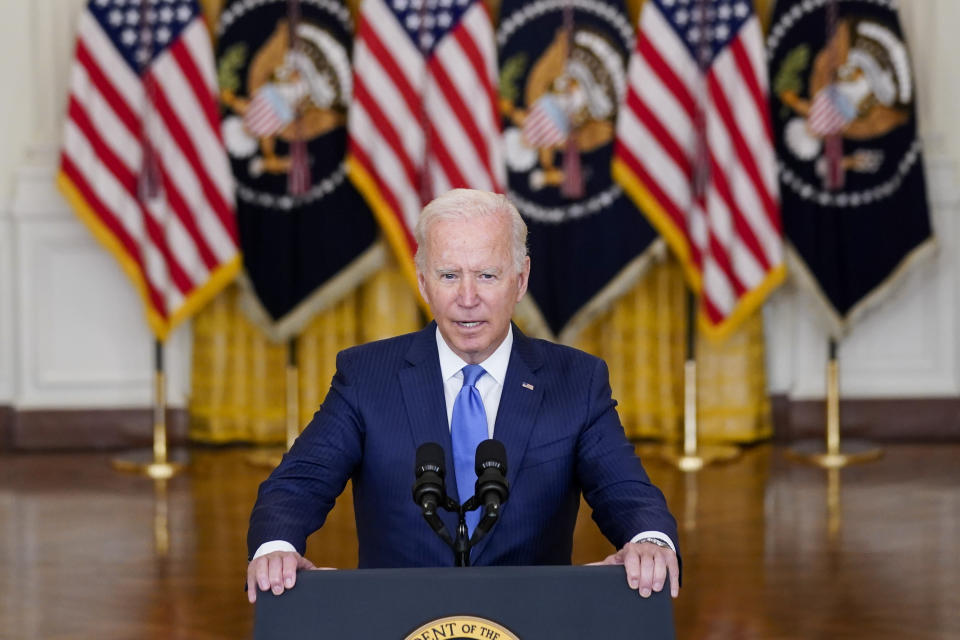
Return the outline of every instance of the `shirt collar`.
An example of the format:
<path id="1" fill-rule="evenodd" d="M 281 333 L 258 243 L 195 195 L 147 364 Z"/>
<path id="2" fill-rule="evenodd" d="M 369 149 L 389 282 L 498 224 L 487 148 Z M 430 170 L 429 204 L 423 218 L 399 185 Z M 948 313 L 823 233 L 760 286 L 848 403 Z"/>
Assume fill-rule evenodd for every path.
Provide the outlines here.
<path id="1" fill-rule="evenodd" d="M 508 366 L 513 341 L 512 324 L 508 328 L 508 332 L 504 339 L 494 352 L 484 361 L 479 363 L 487 373 L 500 385 L 504 383 L 506 371 Z M 461 358 L 448 346 L 437 327 L 436 336 L 440 365 L 443 380 L 447 380 L 459 372 L 467 363 Z"/>

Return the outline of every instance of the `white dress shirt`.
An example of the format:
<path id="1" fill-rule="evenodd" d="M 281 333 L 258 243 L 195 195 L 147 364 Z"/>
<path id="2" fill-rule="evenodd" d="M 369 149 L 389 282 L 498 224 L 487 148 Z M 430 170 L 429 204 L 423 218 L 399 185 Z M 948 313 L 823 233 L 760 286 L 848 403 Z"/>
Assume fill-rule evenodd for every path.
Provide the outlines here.
<path id="1" fill-rule="evenodd" d="M 506 337 L 495 351 L 485 360 L 479 364 L 486 372 L 476 381 L 476 387 L 482 399 L 487 420 L 487 428 L 488 438 L 493 438 L 495 423 L 513 343 L 512 325 Z M 461 359 L 445 342 L 438 329 L 436 333 L 436 339 L 444 390 L 448 428 L 451 426 L 454 403 L 463 385 L 463 375 L 462 370 L 468 363 Z"/>

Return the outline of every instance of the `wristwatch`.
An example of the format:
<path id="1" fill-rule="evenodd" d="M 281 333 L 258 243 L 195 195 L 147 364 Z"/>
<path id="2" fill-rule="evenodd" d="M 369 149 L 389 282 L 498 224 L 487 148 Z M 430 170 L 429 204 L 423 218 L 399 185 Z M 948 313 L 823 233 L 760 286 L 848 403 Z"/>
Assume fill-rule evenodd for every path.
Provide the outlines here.
<path id="1" fill-rule="evenodd" d="M 661 539 L 653 537 L 646 537 L 638 540 L 637 543 L 651 543 L 664 548 L 670 549 L 670 545 Z"/>

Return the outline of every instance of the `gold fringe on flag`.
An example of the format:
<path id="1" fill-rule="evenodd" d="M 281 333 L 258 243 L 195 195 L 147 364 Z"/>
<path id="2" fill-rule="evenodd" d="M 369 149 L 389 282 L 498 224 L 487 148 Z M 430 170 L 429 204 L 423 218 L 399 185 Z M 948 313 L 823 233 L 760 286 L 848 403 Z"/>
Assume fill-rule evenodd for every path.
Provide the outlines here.
<path id="1" fill-rule="evenodd" d="M 284 444 L 286 437 L 286 397 L 285 388 L 286 344 L 272 342 L 253 325 L 242 311 L 238 288 L 233 286 L 207 306 L 195 319 L 191 395 L 189 403 L 190 423 L 189 437 L 194 441 L 208 443 L 247 442 L 259 444 Z M 341 350 L 360 343 L 416 330 L 424 324 L 416 303 L 396 265 L 382 270 L 326 311 L 315 315 L 297 339 L 298 384 L 301 427 L 307 424 L 325 396 L 335 369 L 335 356 Z"/>

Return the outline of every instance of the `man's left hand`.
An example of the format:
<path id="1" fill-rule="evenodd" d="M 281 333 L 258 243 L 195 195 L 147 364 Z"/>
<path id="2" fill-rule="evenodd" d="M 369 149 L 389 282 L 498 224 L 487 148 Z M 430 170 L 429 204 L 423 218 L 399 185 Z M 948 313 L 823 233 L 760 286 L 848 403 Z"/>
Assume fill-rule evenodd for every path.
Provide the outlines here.
<path id="1" fill-rule="evenodd" d="M 671 597 L 676 598 L 679 593 L 679 569 L 677 555 L 671 549 L 647 542 L 624 544 L 622 549 L 595 564 L 606 565 L 624 565 L 627 581 L 631 588 L 637 590 L 641 597 L 649 597 L 652 593 L 661 591 L 669 574 Z"/>

